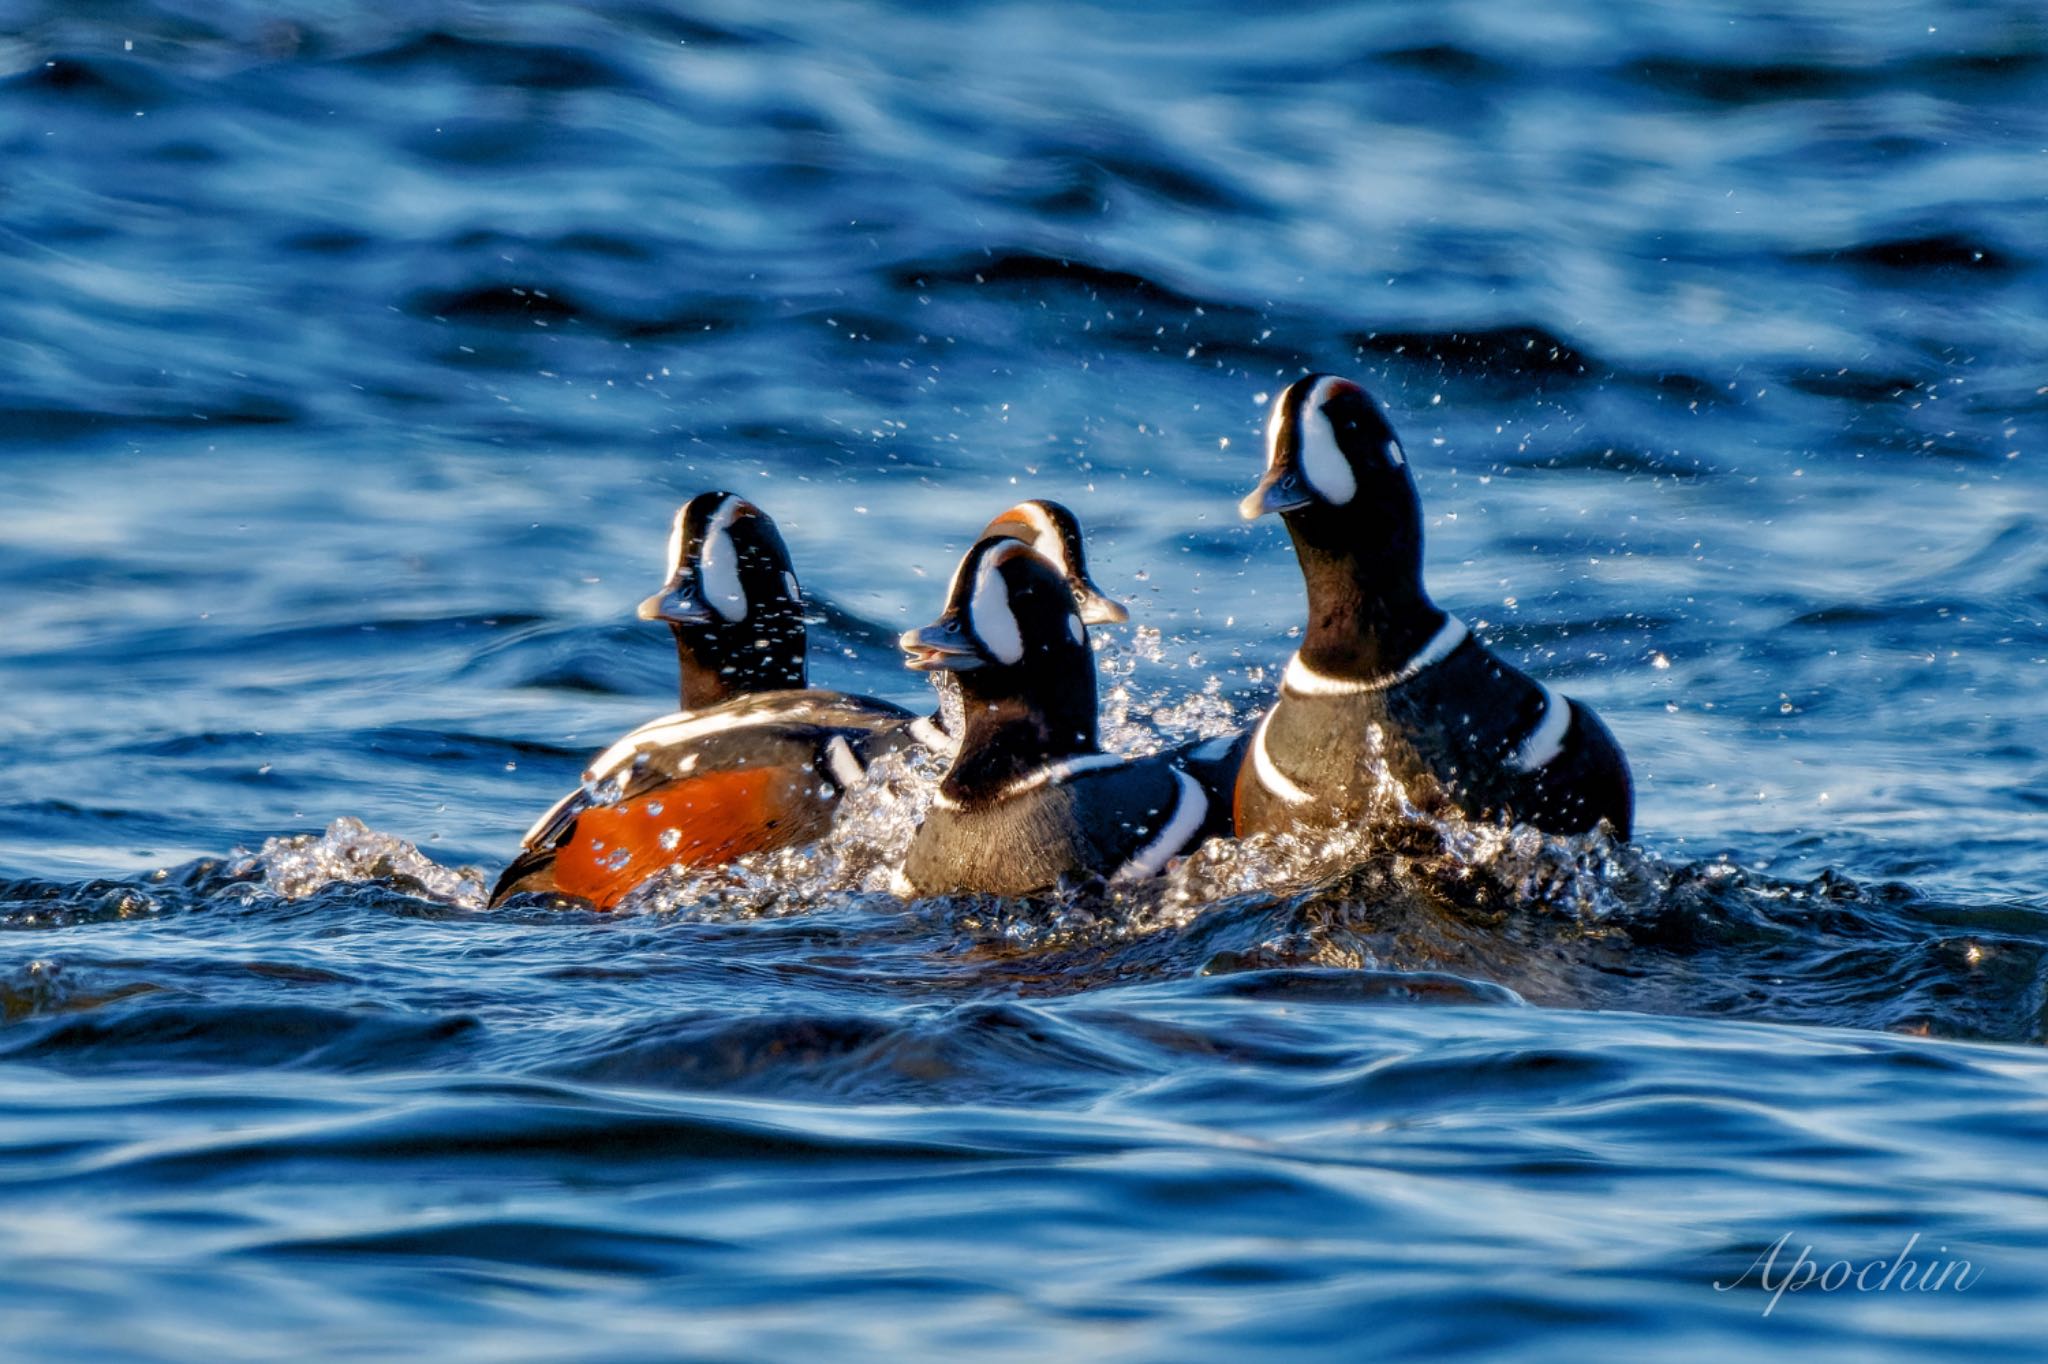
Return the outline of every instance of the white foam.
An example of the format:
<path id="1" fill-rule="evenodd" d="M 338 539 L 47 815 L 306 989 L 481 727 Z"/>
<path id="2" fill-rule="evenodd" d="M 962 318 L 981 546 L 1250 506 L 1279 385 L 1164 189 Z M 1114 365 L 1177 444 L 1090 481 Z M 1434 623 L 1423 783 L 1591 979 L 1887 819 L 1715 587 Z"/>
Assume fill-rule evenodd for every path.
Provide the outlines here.
<path id="1" fill-rule="evenodd" d="M 703 547 L 699 557 L 700 587 L 705 600 L 728 621 L 737 622 L 745 618 L 749 607 L 739 578 L 737 551 L 729 534 L 742 502 L 736 497 L 727 497 L 707 525 Z"/>
<path id="2" fill-rule="evenodd" d="M 1545 707 L 1542 717 L 1509 760 L 1520 771 L 1531 772 L 1548 764 L 1560 754 L 1572 722 L 1570 701 L 1560 697 L 1547 686 L 1539 684 L 1542 689 Z"/>
<path id="3" fill-rule="evenodd" d="M 1179 795 L 1172 815 L 1156 837 L 1137 851 L 1110 878 L 1116 881 L 1143 879 L 1158 875 L 1170 859 L 1186 847 L 1207 815 L 1208 801 L 1200 786 L 1179 767 L 1171 769 L 1179 787 Z"/>
<path id="4" fill-rule="evenodd" d="M 1356 695 L 1381 692 L 1408 681 L 1445 659 L 1465 641 L 1469 632 L 1463 622 L 1454 616 L 1447 616 L 1445 623 L 1400 669 L 1376 677 L 1355 679 L 1332 677 L 1315 671 L 1296 653 L 1291 659 L 1283 675 L 1282 690 L 1303 697 Z"/>

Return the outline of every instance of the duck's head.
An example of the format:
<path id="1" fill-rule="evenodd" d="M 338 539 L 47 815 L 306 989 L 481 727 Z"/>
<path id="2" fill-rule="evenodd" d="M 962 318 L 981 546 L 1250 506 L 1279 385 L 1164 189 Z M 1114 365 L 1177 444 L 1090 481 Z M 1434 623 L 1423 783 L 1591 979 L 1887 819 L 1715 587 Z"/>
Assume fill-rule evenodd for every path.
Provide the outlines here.
<path id="1" fill-rule="evenodd" d="M 683 708 L 693 709 L 752 692 L 805 685 L 805 630 L 801 591 L 785 544 L 773 521 L 754 504 L 730 492 L 714 491 L 696 495 L 676 512 L 667 546 L 667 579 L 660 591 L 639 603 L 639 618 L 668 623 L 677 643 Z"/>
<path id="2" fill-rule="evenodd" d="M 931 625 L 904 633 L 899 641 L 907 656 L 906 666 L 917 671 L 983 674 L 988 678 L 981 690 L 1004 686 L 1022 692 L 1078 674 L 1092 681 L 1094 665 L 1087 643 L 1086 628 L 1065 575 L 1058 566 L 1025 543 L 1005 534 L 980 539 L 965 555 L 952 578 L 944 611 Z"/>
<path id="3" fill-rule="evenodd" d="M 1018 503 L 997 516 L 982 530 L 980 538 L 1007 536 L 1030 546 L 1061 573 L 1071 592 L 1084 624 L 1120 624 L 1129 620 L 1129 610 L 1102 592 L 1089 577 L 1080 527 L 1074 513 L 1060 503 L 1047 499 L 1033 499 Z"/>

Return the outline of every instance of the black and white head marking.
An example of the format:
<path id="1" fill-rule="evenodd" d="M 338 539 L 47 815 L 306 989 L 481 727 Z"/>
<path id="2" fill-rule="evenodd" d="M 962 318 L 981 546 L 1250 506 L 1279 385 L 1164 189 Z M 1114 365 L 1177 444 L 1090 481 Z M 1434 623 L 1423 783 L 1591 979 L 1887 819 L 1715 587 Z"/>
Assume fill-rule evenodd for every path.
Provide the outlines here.
<path id="1" fill-rule="evenodd" d="M 724 618 L 734 622 L 744 619 L 748 612 L 748 601 L 739 575 L 739 556 L 732 537 L 733 523 L 746 504 L 736 496 L 727 495 L 707 521 L 698 562 L 700 589 L 705 601 Z"/>
<path id="2" fill-rule="evenodd" d="M 1362 479 L 1405 468 L 1405 453 L 1385 419 L 1365 391 L 1352 381 L 1330 375 L 1310 375 L 1292 384 L 1273 400 L 1266 427 L 1266 468 L 1259 486 L 1240 505 L 1247 520 L 1268 512 L 1288 512 L 1314 506 L 1345 507 L 1359 497 Z"/>
<path id="3" fill-rule="evenodd" d="M 1016 504 L 992 520 L 981 532 L 981 538 L 1004 534 L 1029 546 L 1054 566 L 1066 580 L 1074 596 L 1082 620 L 1088 624 L 1122 623 L 1129 619 L 1128 610 L 1102 592 L 1090 579 L 1078 520 L 1068 508 L 1050 499 L 1034 499 Z"/>
<path id="4" fill-rule="evenodd" d="M 736 625 L 767 608 L 800 605 L 801 593 L 784 544 L 772 521 L 757 506 L 730 492 L 708 492 L 694 497 L 676 512 L 666 546 L 664 589 L 639 605 L 640 617 L 686 627 L 713 625 L 720 621 Z"/>
<path id="5" fill-rule="evenodd" d="M 1022 635 L 1009 596 L 1009 586 L 998 571 L 1006 555 L 999 553 L 983 554 L 977 565 L 964 623 L 966 628 L 997 662 L 1012 666 L 1022 661 L 1024 650 Z"/>
<path id="6" fill-rule="evenodd" d="M 1015 668 L 1052 649 L 1086 649 L 1086 630 L 1063 577 L 1056 566 L 1025 542 L 1001 533 L 977 542 L 959 564 L 949 585 L 946 610 L 932 625 L 905 633 L 900 640 L 913 670 L 965 672 L 983 668 Z"/>
<path id="7" fill-rule="evenodd" d="M 683 706 L 693 709 L 748 692 L 804 686 L 805 631 L 801 592 L 778 528 L 761 508 L 730 492 L 711 491 L 692 497 L 673 517 L 664 563 L 667 575 L 662 589 L 639 604 L 640 619 L 665 622 L 674 633 L 679 657 Z"/>

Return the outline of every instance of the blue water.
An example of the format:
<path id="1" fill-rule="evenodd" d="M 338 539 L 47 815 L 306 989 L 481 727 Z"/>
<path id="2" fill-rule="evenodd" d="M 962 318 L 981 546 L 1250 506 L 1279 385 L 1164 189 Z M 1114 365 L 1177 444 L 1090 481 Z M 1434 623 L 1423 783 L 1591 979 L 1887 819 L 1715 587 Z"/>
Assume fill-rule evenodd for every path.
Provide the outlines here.
<path id="1" fill-rule="evenodd" d="M 1237 5 L 753 5 L 0 0 L 0 1327 L 18 1358 L 855 1359 L 2036 1359 L 2048 1330 L 2048 729 L 2048 23 L 2034 4 L 1329 5 L 1271 18 Z M 736 487 L 778 518 L 815 600 L 814 672 L 825 683 L 924 705 L 892 636 L 931 617 L 972 530 L 1018 495 L 1058 496 L 1082 513 L 1101 582 L 1137 612 L 1103 647 L 1114 736 L 1139 748 L 1251 712 L 1271 689 L 1302 599 L 1281 529 L 1234 518 L 1257 469 L 1263 401 L 1306 367 L 1357 376 L 1387 403 L 1423 488 L 1434 591 L 1513 659 L 1599 708 L 1632 756 L 1640 792 L 1636 849 L 1418 826 L 1344 848 L 1228 847 L 1116 901 L 904 905 L 870 889 L 931 774 L 889 773 L 826 849 L 656 888 L 618 916 L 482 912 L 478 887 L 595 749 L 673 701 L 673 652 L 630 609 L 654 584 L 673 506 L 704 487 Z M 1965 1290 L 1766 1292 L 1750 1267 L 1784 1236 L 1816 1262 L 1967 1258 Z"/>

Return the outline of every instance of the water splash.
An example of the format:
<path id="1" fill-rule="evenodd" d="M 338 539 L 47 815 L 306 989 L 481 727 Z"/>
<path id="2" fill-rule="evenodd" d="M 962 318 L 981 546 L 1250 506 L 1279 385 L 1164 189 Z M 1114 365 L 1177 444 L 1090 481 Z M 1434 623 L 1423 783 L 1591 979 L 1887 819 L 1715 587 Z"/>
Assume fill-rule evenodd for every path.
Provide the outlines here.
<path id="1" fill-rule="evenodd" d="M 323 833 L 269 838 L 256 853 L 242 853 L 222 869 L 229 878 L 255 881 L 284 900 L 302 900 L 336 884 L 376 883 L 419 898 L 468 909 L 485 909 L 489 885 L 482 870 L 473 867 L 449 868 L 433 861 L 406 839 L 372 830 L 357 818 L 344 816 L 333 821 Z"/>

